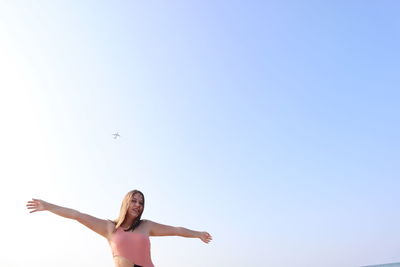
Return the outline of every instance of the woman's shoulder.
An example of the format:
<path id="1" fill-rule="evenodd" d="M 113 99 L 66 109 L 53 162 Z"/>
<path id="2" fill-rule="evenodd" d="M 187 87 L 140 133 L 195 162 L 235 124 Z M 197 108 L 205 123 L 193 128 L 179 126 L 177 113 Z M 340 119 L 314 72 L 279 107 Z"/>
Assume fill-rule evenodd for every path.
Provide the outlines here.
<path id="1" fill-rule="evenodd" d="M 148 226 L 152 224 L 153 222 L 151 220 L 145 219 L 141 219 L 140 222 L 141 220 L 140 225 L 143 226 Z"/>
<path id="2" fill-rule="evenodd" d="M 106 220 L 108 225 L 111 225 L 115 227 L 116 226 L 116 222 L 113 220 L 108 219 Z"/>
<path id="3" fill-rule="evenodd" d="M 141 223 L 140 223 L 139 227 L 143 229 L 146 229 L 146 232 L 149 232 L 151 228 L 154 223 L 153 221 L 146 219 L 141 219 Z"/>
<path id="4" fill-rule="evenodd" d="M 116 225 L 115 221 L 108 219 L 106 221 L 107 225 L 107 229 L 109 233 L 113 233 L 115 230 L 116 229 Z"/>

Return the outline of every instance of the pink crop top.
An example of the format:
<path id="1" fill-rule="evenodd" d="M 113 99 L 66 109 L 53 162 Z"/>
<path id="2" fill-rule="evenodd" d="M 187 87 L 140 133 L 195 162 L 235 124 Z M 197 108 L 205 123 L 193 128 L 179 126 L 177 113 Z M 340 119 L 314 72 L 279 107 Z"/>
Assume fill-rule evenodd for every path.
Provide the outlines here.
<path id="1" fill-rule="evenodd" d="M 121 256 L 129 260 L 134 264 L 139 265 L 145 267 L 154 267 L 151 259 L 150 248 L 150 240 L 148 236 L 142 233 L 129 231 L 125 232 L 122 228 L 118 228 L 112 235 L 110 241 L 110 245 L 112 250 L 113 256 Z"/>

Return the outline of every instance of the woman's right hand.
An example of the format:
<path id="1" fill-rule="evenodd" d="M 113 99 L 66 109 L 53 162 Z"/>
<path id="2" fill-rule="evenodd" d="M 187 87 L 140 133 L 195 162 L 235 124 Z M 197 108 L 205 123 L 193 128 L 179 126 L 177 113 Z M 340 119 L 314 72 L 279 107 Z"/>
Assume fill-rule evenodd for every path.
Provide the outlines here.
<path id="1" fill-rule="evenodd" d="M 47 210 L 46 206 L 47 202 L 44 201 L 39 199 L 32 199 L 32 200 L 27 202 L 26 207 L 27 205 L 27 209 L 31 210 L 30 213 L 32 213 L 38 211 L 42 211 Z"/>

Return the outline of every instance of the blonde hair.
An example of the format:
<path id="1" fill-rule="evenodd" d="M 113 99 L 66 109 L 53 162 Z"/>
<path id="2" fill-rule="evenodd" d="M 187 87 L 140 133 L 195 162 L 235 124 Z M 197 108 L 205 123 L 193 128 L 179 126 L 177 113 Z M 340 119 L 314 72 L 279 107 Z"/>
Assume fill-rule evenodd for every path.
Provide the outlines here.
<path id="1" fill-rule="evenodd" d="M 145 202 L 144 195 L 141 191 L 137 190 L 132 190 L 127 193 L 123 199 L 120 210 L 119 216 L 113 221 L 115 224 L 115 230 L 117 230 L 125 220 L 128 209 L 134 195 L 138 193 L 142 196 L 143 200 L 143 208 L 141 212 L 134 221 L 127 231 L 132 231 L 140 224 L 141 220 L 141 216 L 143 212 Z"/>

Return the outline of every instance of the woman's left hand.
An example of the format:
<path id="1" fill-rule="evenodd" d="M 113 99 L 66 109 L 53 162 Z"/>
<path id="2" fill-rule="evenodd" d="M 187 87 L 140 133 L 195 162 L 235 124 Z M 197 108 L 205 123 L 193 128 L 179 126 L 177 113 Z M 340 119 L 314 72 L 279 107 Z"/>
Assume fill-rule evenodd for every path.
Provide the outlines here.
<path id="1" fill-rule="evenodd" d="M 199 237 L 203 242 L 208 243 L 212 240 L 212 236 L 207 232 L 200 232 L 200 236 Z"/>

